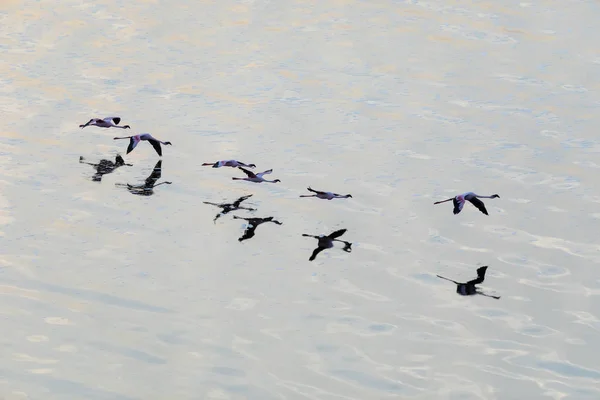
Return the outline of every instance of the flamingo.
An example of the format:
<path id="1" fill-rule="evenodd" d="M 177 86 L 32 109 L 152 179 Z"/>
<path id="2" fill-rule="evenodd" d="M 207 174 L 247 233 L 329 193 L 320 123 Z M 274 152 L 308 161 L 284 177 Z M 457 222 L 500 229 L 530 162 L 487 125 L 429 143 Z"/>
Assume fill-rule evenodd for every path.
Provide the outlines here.
<path id="1" fill-rule="evenodd" d="M 212 166 L 213 168 L 228 167 L 243 167 L 254 168 L 257 166 L 254 164 L 246 164 L 236 160 L 221 160 L 223 161 L 219 161 L 212 163 L 203 163 L 202 166 Z"/>
<path id="2" fill-rule="evenodd" d="M 119 117 L 108 117 L 103 119 L 95 118 L 90 119 L 86 124 L 79 125 L 80 129 L 89 126 L 95 126 L 105 128 L 112 128 L 110 127 L 125 129 L 130 129 L 130 125 L 118 126 L 119 122 L 120 124 L 121 118 Z"/>
<path id="3" fill-rule="evenodd" d="M 127 188 L 129 192 L 135 195 L 148 196 L 153 195 L 154 188 L 163 184 L 173 184 L 169 181 L 165 181 L 157 184 L 156 181 L 161 178 L 162 174 L 162 160 L 159 160 L 154 167 L 152 173 L 146 179 L 144 183 L 140 185 L 136 185 L 116 183 L 115 186 L 119 186 Z"/>
<path id="4" fill-rule="evenodd" d="M 316 194 L 311 195 L 301 195 L 298 197 L 318 197 L 316 198 L 331 200 L 335 198 L 352 198 L 352 194 L 342 195 L 336 193 L 321 191 L 314 190 L 310 187 L 308 187 L 307 190 Z"/>
<path id="5" fill-rule="evenodd" d="M 479 294 L 484 296 L 493 298 L 500 299 L 500 296 L 489 295 L 478 290 L 475 285 L 479 284 L 484 282 L 486 270 L 487 270 L 488 266 L 483 266 L 477 269 L 477 278 L 472 280 L 465 283 L 461 283 L 439 275 L 437 277 L 453 282 L 457 285 L 457 293 L 464 296 Z"/>
<path id="6" fill-rule="evenodd" d="M 319 253 L 326 249 L 332 248 L 334 244 L 333 242 L 337 241 L 341 242 L 345 244 L 343 250 L 347 252 L 351 252 L 351 247 L 352 243 L 337 239 L 339 237 L 343 235 L 348 229 L 340 229 L 326 236 L 322 235 L 318 236 L 306 234 L 301 235 L 305 237 L 310 237 L 318 239 L 318 246 L 313 252 L 308 261 L 313 261 Z"/>
<path id="7" fill-rule="evenodd" d="M 245 178 L 242 178 L 232 177 L 232 180 L 244 180 L 257 183 L 266 182 L 272 183 L 281 182 L 279 179 L 271 180 L 271 181 L 263 178 L 263 175 L 272 173 L 273 170 L 271 169 L 265 171 L 260 173 L 255 173 L 246 169 L 242 167 L 237 167 L 241 170 L 249 177 Z"/>
<path id="8" fill-rule="evenodd" d="M 216 220 L 223 215 L 235 210 L 242 209 L 251 211 L 255 211 L 257 209 L 246 207 L 239 206 L 242 202 L 253 196 L 251 193 L 250 195 L 242 196 L 232 203 L 223 203 L 219 204 L 205 201 L 202 203 L 216 206 L 222 209 L 222 211 L 216 215 L 213 221 L 216 225 Z"/>
<path id="9" fill-rule="evenodd" d="M 449 199 L 441 201 L 435 202 L 434 205 L 450 201 L 453 201 L 454 207 L 453 212 L 456 216 L 456 214 L 460 213 L 466 201 L 470 202 L 483 213 L 486 215 L 489 215 L 487 211 L 483 202 L 478 198 L 488 198 L 492 199 L 501 197 L 497 194 L 494 194 L 490 196 L 486 196 L 478 195 L 472 192 L 467 192 Z"/>
<path id="10" fill-rule="evenodd" d="M 104 159 L 99 162 L 97 164 L 84 161 L 85 160 L 83 156 L 80 156 L 79 162 L 87 164 L 92 166 L 96 168 L 96 172 L 91 180 L 100 182 L 103 175 L 110 173 L 117 169 L 119 167 L 124 165 L 129 166 L 133 165 L 125 163 L 123 158 L 119 155 L 117 155 L 114 164 L 112 161 Z"/>
<path id="11" fill-rule="evenodd" d="M 116 140 L 125 139 L 129 139 L 130 141 L 129 145 L 127 149 L 127 154 L 129 154 L 137 145 L 140 141 L 148 141 L 155 149 L 159 156 L 162 156 L 161 144 L 166 145 L 172 145 L 172 142 L 164 142 L 154 138 L 153 136 L 148 133 L 144 133 L 142 134 L 133 136 L 121 137 L 115 137 L 112 139 Z"/>
<path id="12" fill-rule="evenodd" d="M 254 237 L 256 228 L 263 223 L 270 222 L 274 223 L 278 225 L 282 225 L 282 223 L 278 221 L 273 219 L 275 217 L 257 218 L 246 218 L 235 216 L 232 217 L 235 219 L 243 219 L 249 222 L 244 232 L 243 236 L 237 240 L 241 242 L 244 240 Z"/>

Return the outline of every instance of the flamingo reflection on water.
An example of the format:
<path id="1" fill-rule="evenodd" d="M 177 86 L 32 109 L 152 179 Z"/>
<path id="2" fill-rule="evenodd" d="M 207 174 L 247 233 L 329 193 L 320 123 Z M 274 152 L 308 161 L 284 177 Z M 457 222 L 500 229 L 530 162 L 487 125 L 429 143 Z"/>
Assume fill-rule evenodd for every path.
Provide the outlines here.
<path id="1" fill-rule="evenodd" d="M 500 299 L 500 296 L 496 296 L 487 294 L 478 290 L 478 289 L 475 285 L 479 284 L 484 282 L 486 271 L 489 266 L 483 266 L 477 269 L 477 278 L 472 280 L 465 283 L 461 283 L 445 277 L 439 275 L 435 275 L 438 277 L 452 282 L 457 285 L 457 293 L 464 296 L 475 295 L 477 294 L 496 299 Z"/>
<path id="2" fill-rule="evenodd" d="M 217 219 L 224 215 L 228 214 L 229 212 L 234 211 L 240 209 L 251 211 L 255 211 L 257 209 L 246 207 L 241 207 L 241 203 L 254 195 L 250 194 L 250 195 L 242 196 L 232 203 L 223 203 L 219 204 L 205 201 L 202 203 L 206 204 L 213 205 L 222 209 L 222 211 L 216 215 L 213 221 L 215 224 Z"/>
<path id="3" fill-rule="evenodd" d="M 156 164 L 152 172 L 145 181 L 144 184 L 136 185 L 116 183 L 115 186 L 123 187 L 127 188 L 129 192 L 135 195 L 150 196 L 154 194 L 154 188 L 155 188 L 163 184 L 172 184 L 172 182 L 166 181 L 160 183 L 156 183 L 157 180 L 161 178 L 162 172 L 162 160 L 159 160 Z"/>
<path id="4" fill-rule="evenodd" d="M 237 240 L 241 242 L 248 239 L 254 237 L 256 228 L 261 224 L 269 222 L 274 223 L 278 225 L 282 225 L 282 223 L 274 219 L 274 217 L 258 218 L 249 218 L 239 217 L 234 215 L 233 218 L 236 219 L 242 219 L 248 221 L 248 223 L 243 235 Z"/>
<path id="5" fill-rule="evenodd" d="M 123 158 L 119 155 L 117 155 L 114 164 L 112 161 L 104 159 L 99 161 L 99 163 L 92 163 L 85 161 L 84 157 L 80 156 L 79 162 L 90 165 L 96 168 L 96 172 L 92 178 L 93 182 L 94 181 L 100 182 L 103 175 L 111 173 L 119 167 L 126 165 L 127 166 L 132 166 L 132 164 L 125 163 Z"/>
<path id="6" fill-rule="evenodd" d="M 332 248 L 334 245 L 334 241 L 342 242 L 345 246 L 342 250 L 347 252 L 351 252 L 352 248 L 351 249 L 352 243 L 345 241 L 337 239 L 339 237 L 343 235 L 348 229 L 340 229 L 328 235 L 320 235 L 320 236 L 305 234 L 301 235 L 305 237 L 310 237 L 318 239 L 318 243 L 317 247 L 313 252 L 308 261 L 313 261 L 319 253 L 326 249 Z"/>

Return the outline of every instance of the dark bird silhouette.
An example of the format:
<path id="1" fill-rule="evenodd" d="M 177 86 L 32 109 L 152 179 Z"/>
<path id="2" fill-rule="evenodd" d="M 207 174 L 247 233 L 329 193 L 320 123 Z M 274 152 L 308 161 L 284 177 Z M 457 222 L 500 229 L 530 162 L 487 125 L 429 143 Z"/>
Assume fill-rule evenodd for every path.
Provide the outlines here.
<path id="1" fill-rule="evenodd" d="M 486 196 L 478 195 L 472 192 L 466 192 L 468 193 L 461 194 L 449 199 L 441 201 L 436 202 L 433 204 L 440 204 L 445 202 L 452 201 L 454 206 L 453 212 L 456 216 L 456 214 L 460 213 L 466 201 L 470 202 L 483 213 L 488 216 L 488 213 L 484 204 L 479 198 L 488 198 L 492 199 L 501 197 L 497 194 L 494 194 L 490 196 Z"/>
<path id="2" fill-rule="evenodd" d="M 274 223 L 278 225 L 282 225 L 282 223 L 274 219 L 274 217 L 258 218 L 248 218 L 233 216 L 234 219 L 243 219 L 249 222 L 245 230 L 243 235 L 237 240 L 241 242 L 248 239 L 254 237 L 256 228 L 263 223 L 270 222 Z"/>
<path id="3" fill-rule="evenodd" d="M 162 160 L 159 160 L 156 164 L 152 172 L 148 177 L 143 184 L 139 185 L 123 184 L 117 183 L 114 185 L 127 188 L 129 192 L 135 195 L 150 196 L 154 194 L 154 188 L 163 184 L 172 184 L 172 182 L 166 181 L 160 183 L 156 183 L 157 180 L 161 178 L 162 172 Z"/>
<path id="4" fill-rule="evenodd" d="M 158 155 L 162 157 L 162 150 L 161 145 L 172 145 L 172 142 L 164 142 L 154 138 L 151 134 L 147 133 L 143 133 L 143 134 L 131 136 L 123 137 L 114 137 L 113 140 L 129 139 L 129 144 L 127 150 L 127 155 L 137 146 L 140 141 L 148 141 L 153 147 Z"/>
<path id="5" fill-rule="evenodd" d="M 119 167 L 126 165 L 127 166 L 132 166 L 132 164 L 125 163 L 123 158 L 119 155 L 117 155 L 114 164 L 112 161 L 104 159 L 101 160 L 97 163 L 92 163 L 85 161 L 84 157 L 80 156 L 79 162 L 90 165 L 96 168 L 96 172 L 91 179 L 94 181 L 100 182 L 103 175 L 111 173 Z"/>
<path id="6" fill-rule="evenodd" d="M 318 239 L 318 246 L 313 252 L 308 261 L 313 261 L 319 253 L 326 249 L 332 248 L 334 245 L 333 241 L 338 241 L 344 243 L 345 247 L 341 249 L 347 252 L 351 252 L 351 247 L 352 243 L 345 241 L 337 239 L 339 237 L 343 235 L 348 229 L 340 229 L 326 236 L 325 235 L 315 236 L 317 235 L 302 234 L 302 236 L 315 238 Z"/>
<path id="7" fill-rule="evenodd" d="M 222 209 L 222 211 L 216 215 L 213 221 L 215 224 L 217 219 L 224 215 L 228 214 L 229 212 L 241 209 L 250 211 L 254 211 L 257 209 L 246 207 L 241 206 L 242 202 L 253 196 L 252 194 L 249 195 L 243 196 L 238 199 L 232 203 L 223 203 L 219 204 L 205 201 L 202 203 L 206 204 L 213 205 Z"/>
<path id="8" fill-rule="evenodd" d="M 308 195 L 301 195 L 298 197 L 318 197 L 316 198 L 331 200 L 335 198 L 352 198 L 352 194 L 342 195 L 331 192 L 321 191 L 315 190 L 308 186 L 307 190 L 316 194 Z"/>
<path id="9" fill-rule="evenodd" d="M 487 270 L 488 266 L 483 266 L 477 269 L 477 278 L 472 280 L 465 283 L 461 283 L 439 275 L 437 277 L 453 282 L 457 285 L 457 293 L 464 296 L 473 295 L 477 294 L 497 299 L 500 299 L 500 296 L 489 295 L 483 292 L 479 291 L 475 285 L 479 284 L 484 282 L 486 270 Z"/>

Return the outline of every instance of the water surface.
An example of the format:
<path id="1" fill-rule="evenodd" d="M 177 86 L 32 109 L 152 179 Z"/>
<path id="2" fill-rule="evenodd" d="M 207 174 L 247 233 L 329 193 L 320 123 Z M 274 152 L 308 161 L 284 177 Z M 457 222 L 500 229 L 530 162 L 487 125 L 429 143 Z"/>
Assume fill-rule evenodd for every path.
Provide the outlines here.
<path id="1" fill-rule="evenodd" d="M 3 328 L 0 337 L 0 397 L 4 399 L 401 399 L 597 399 L 600 395 L 600 302 L 600 249 L 596 236 L 600 213 L 598 116 L 600 112 L 600 54 L 597 47 L 599 8 L 594 1 L 293 1 L 8 1 L 0 5 L 0 110 L 0 287 Z M 160 180 L 173 182 L 153 188 L 151 195 L 114 184 L 144 185 L 159 159 L 147 142 L 125 157 L 126 143 L 112 137 L 145 132 L 174 144 L 164 149 Z M 242 171 L 201 167 L 201 163 L 231 158 L 257 164 L 257 170 L 274 169 L 269 179 L 282 179 L 277 185 L 231 181 Z M 471 279 L 479 265 L 489 265 L 484 290 L 502 295 L 499 301 L 480 296 L 462 297 L 436 273 L 463 281 Z M 433 207 L 432 202 L 467 191 L 502 196 L 486 202 L 489 217 L 469 205 L 456 217 L 448 204 Z M 308 262 L 316 241 L 300 234 L 325 234 L 344 228 L 354 251 L 327 250 Z M 94 168 L 77 162 L 82 155 L 91 162 L 114 159 L 118 152 L 130 163 L 93 182 Z M 77 128 L 91 117 L 119 116 L 132 130 Z M 253 238 L 239 242 L 247 223 L 231 216 L 273 217 L 284 224 L 260 224 Z M 308 187 L 353 195 L 353 199 L 329 201 L 297 198 Z M 213 221 L 218 209 L 204 202 L 227 203 L 251 193 L 244 205 L 257 211 L 238 210 Z"/>

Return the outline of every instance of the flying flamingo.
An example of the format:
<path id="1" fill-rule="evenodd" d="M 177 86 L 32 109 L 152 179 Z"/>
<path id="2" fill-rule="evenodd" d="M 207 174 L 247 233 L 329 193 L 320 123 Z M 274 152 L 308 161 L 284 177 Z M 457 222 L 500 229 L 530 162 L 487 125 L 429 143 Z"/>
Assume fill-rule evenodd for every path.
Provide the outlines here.
<path id="1" fill-rule="evenodd" d="M 344 247 L 343 250 L 347 252 L 351 252 L 351 247 L 352 243 L 337 239 L 339 237 L 343 235 L 348 229 L 340 229 L 326 236 L 322 235 L 318 236 L 306 234 L 302 234 L 302 236 L 318 239 L 318 246 L 313 252 L 308 261 L 313 261 L 319 253 L 326 249 L 332 248 L 334 244 L 333 241 L 338 241 L 344 243 Z"/>
<path id="2" fill-rule="evenodd" d="M 460 213 L 466 201 L 470 202 L 483 213 L 488 216 L 488 213 L 483 202 L 478 198 L 488 198 L 492 199 L 501 197 L 497 194 L 494 194 L 490 196 L 486 196 L 478 195 L 472 192 L 467 192 L 449 199 L 441 201 L 435 202 L 434 205 L 450 201 L 453 201 L 454 207 L 453 212 L 456 216 L 456 214 Z"/>
<path id="3" fill-rule="evenodd" d="M 203 163 L 202 166 L 212 166 L 213 168 L 228 167 L 243 167 L 254 168 L 257 166 L 254 164 L 247 164 L 240 162 L 236 160 L 221 160 L 223 161 L 219 161 L 212 163 Z"/>
<path id="4" fill-rule="evenodd" d="M 125 139 L 129 139 L 130 141 L 129 145 L 127 149 L 127 153 L 128 155 L 137 145 L 140 141 L 148 141 L 155 149 L 159 156 L 162 156 L 161 144 L 166 145 L 172 145 L 171 142 L 164 142 L 156 139 L 151 135 L 147 133 L 138 135 L 125 137 L 115 137 L 114 140 Z"/>
<path id="5" fill-rule="evenodd" d="M 96 173 L 92 178 L 93 182 L 94 181 L 100 182 L 103 175 L 111 173 L 119 167 L 126 165 L 127 166 L 132 166 L 132 164 L 127 164 L 121 156 L 117 154 L 114 164 L 112 161 L 104 159 L 99 161 L 99 163 L 92 163 L 85 161 L 84 157 L 80 156 L 79 162 L 87 164 L 92 166 L 96 169 Z"/>
<path id="6" fill-rule="evenodd" d="M 243 236 L 237 240 L 241 242 L 247 239 L 254 237 L 256 228 L 263 223 L 270 222 L 274 223 L 278 225 L 282 225 L 282 222 L 273 219 L 275 217 L 257 218 L 247 218 L 239 217 L 234 215 L 233 218 L 236 219 L 243 219 L 249 222 L 244 232 Z"/>
<path id="7" fill-rule="evenodd" d="M 244 180 L 257 183 L 266 182 L 272 183 L 281 182 L 279 179 L 271 180 L 271 181 L 263 178 L 263 175 L 272 173 L 273 170 L 271 169 L 265 171 L 260 173 L 255 173 L 246 169 L 242 167 L 237 167 L 241 170 L 249 177 L 245 178 L 242 178 L 232 177 L 232 180 Z"/>
<path id="8" fill-rule="evenodd" d="M 119 122 L 120 124 L 121 118 L 119 117 L 108 117 L 103 119 L 95 118 L 90 119 L 86 124 L 79 125 L 80 129 L 89 126 L 95 126 L 105 128 L 112 128 L 110 127 L 125 129 L 130 129 L 130 125 L 118 126 Z"/>
<path id="9" fill-rule="evenodd" d="M 487 270 L 488 266 L 483 266 L 477 269 L 477 273 L 478 277 L 476 279 L 469 281 L 465 283 L 461 283 L 439 275 L 437 277 L 453 282 L 457 285 L 457 293 L 464 296 L 479 294 L 487 297 L 491 297 L 496 299 L 500 299 L 500 296 L 495 296 L 483 293 L 477 289 L 475 285 L 479 284 L 484 282 L 486 270 Z"/>
<path id="10" fill-rule="evenodd" d="M 336 193 L 321 191 L 314 190 L 310 187 L 308 187 L 307 190 L 316 194 L 311 195 L 301 195 L 298 197 L 318 197 L 316 198 L 331 200 L 335 198 L 352 198 L 352 194 L 342 195 Z"/>
<path id="11" fill-rule="evenodd" d="M 206 204 L 213 205 L 222 209 L 222 211 L 216 215 L 213 221 L 216 225 L 216 220 L 222 216 L 230 212 L 235 210 L 242 209 L 251 211 L 255 211 L 256 209 L 248 207 L 241 206 L 242 202 L 253 196 L 251 193 L 250 195 L 246 195 L 239 198 L 232 203 L 223 203 L 219 204 L 205 201 L 202 203 Z"/>

